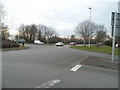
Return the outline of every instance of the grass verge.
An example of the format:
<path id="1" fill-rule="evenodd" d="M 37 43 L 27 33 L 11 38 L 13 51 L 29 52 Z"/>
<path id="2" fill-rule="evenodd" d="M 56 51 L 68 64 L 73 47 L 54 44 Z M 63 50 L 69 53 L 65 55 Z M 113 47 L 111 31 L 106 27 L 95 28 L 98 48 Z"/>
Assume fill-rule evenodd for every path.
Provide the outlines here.
<path id="1" fill-rule="evenodd" d="M 112 47 L 106 46 L 100 46 L 98 49 L 96 46 L 92 46 L 89 48 L 90 47 L 78 46 L 70 46 L 70 48 L 78 49 L 83 50 L 95 52 L 105 53 L 108 54 L 112 54 Z M 115 48 L 115 55 L 120 55 L 120 49 Z"/>
<path id="2" fill-rule="evenodd" d="M 19 46 L 21 47 L 13 48 L 3 48 L 2 51 L 7 51 L 16 50 L 20 50 L 30 48 L 26 46 Z"/>

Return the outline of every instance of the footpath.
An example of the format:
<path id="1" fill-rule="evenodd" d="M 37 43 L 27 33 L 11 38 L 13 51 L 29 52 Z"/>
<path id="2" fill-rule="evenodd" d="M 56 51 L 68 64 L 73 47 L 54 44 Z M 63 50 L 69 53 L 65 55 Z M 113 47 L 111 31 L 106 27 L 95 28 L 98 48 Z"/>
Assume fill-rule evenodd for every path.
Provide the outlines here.
<path id="1" fill-rule="evenodd" d="M 113 69 L 120 70 L 120 62 L 116 61 L 113 62 L 109 59 L 104 58 L 100 57 L 90 56 L 89 57 L 82 61 L 80 63 L 84 65 L 89 65 L 93 66 L 106 68 Z"/>

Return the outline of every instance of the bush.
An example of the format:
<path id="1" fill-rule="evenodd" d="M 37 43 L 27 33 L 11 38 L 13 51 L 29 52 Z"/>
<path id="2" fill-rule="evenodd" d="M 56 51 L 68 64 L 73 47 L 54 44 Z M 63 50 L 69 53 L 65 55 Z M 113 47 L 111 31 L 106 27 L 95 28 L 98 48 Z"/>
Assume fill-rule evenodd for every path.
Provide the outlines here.
<path id="1" fill-rule="evenodd" d="M 18 47 L 21 46 L 17 43 L 8 41 L 3 41 L 2 44 L 2 48 L 11 48 Z"/>
<path id="2" fill-rule="evenodd" d="M 110 40 L 106 41 L 103 43 L 108 46 L 111 46 L 112 48 L 112 41 Z"/>

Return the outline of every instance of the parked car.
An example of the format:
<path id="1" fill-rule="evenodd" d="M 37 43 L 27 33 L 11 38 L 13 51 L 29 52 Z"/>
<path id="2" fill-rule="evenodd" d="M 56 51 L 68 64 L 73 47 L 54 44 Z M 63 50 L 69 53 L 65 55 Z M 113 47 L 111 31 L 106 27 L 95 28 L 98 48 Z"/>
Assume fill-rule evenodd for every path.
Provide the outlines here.
<path id="1" fill-rule="evenodd" d="M 118 48 L 119 45 L 117 44 L 114 46 Z"/>
<path id="2" fill-rule="evenodd" d="M 64 43 L 60 42 L 59 42 L 54 45 L 58 46 L 64 46 Z"/>
<path id="3" fill-rule="evenodd" d="M 26 42 L 24 38 L 19 38 L 21 39 L 15 39 L 14 42 L 21 43 L 25 43 Z"/>
<path id="4" fill-rule="evenodd" d="M 34 44 L 43 45 L 44 43 L 39 40 L 34 40 Z"/>
<path id="5" fill-rule="evenodd" d="M 12 41 L 15 42 L 16 42 L 20 44 L 20 45 L 24 45 L 26 41 L 25 40 L 24 38 L 19 38 L 21 39 L 16 39 Z"/>
<path id="6" fill-rule="evenodd" d="M 76 45 L 76 43 L 75 42 L 71 42 L 70 45 Z"/>

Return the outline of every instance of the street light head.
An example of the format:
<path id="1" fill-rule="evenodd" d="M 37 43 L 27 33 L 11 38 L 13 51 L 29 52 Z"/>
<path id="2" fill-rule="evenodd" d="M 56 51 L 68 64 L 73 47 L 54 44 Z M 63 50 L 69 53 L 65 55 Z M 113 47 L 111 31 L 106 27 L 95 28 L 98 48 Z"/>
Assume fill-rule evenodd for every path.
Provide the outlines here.
<path id="1" fill-rule="evenodd" d="M 90 6 L 89 9 L 91 9 Z"/>

